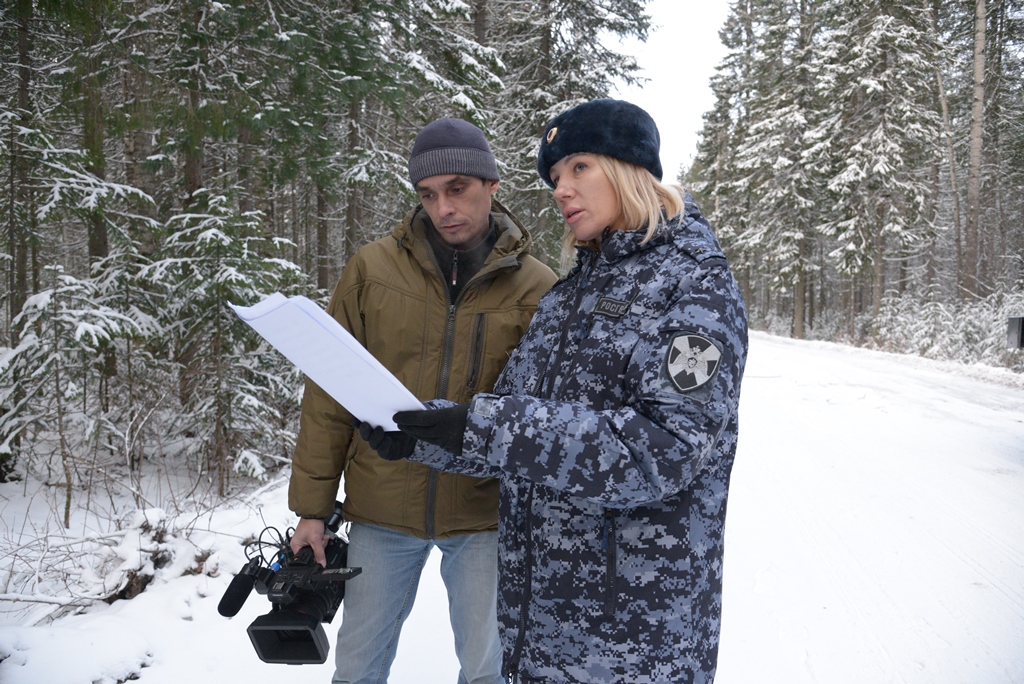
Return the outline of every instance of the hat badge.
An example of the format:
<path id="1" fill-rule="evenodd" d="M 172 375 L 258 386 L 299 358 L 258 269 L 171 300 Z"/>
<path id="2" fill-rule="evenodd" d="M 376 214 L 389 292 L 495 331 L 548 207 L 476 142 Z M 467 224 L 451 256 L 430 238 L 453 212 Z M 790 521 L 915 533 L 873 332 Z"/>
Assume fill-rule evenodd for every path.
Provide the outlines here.
<path id="1" fill-rule="evenodd" d="M 546 141 L 549 145 L 555 137 L 557 133 L 558 129 L 557 127 L 552 127 L 548 132 L 546 136 Z"/>

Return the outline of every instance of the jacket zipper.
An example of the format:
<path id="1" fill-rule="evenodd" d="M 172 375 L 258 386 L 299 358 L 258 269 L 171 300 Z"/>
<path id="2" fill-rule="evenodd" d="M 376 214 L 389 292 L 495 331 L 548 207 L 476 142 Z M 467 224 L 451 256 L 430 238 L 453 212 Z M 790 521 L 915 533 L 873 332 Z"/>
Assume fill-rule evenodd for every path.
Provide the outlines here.
<path id="1" fill-rule="evenodd" d="M 602 546 L 606 554 L 606 581 L 605 612 L 609 617 L 614 616 L 616 603 L 617 544 L 616 536 L 617 526 L 614 510 L 605 508 L 604 517 Z"/>
<path id="2" fill-rule="evenodd" d="M 471 287 L 475 287 L 485 279 L 478 274 L 465 285 L 455 301 L 451 301 L 451 289 L 437 259 L 432 249 L 428 249 L 432 261 L 444 284 L 449 305 L 443 340 L 442 361 L 436 394 L 437 398 L 447 398 L 449 379 L 454 343 L 454 333 L 457 307 Z M 431 467 L 429 471 L 425 512 L 425 532 L 428 539 L 434 539 L 436 530 L 435 519 L 436 495 L 439 477 L 439 473 L 436 469 Z M 488 274 L 492 277 L 501 269 L 495 268 Z"/>
<path id="3" fill-rule="evenodd" d="M 579 282 L 576 288 L 575 301 L 570 312 L 571 318 L 563 325 L 558 347 L 554 359 L 554 363 L 549 363 L 540 379 L 540 385 L 537 389 L 541 391 L 534 395 L 551 398 L 554 391 L 554 382 L 555 376 L 559 371 L 565 352 L 571 328 L 575 323 L 584 294 L 587 288 L 596 257 L 591 257 L 581 269 Z"/>
<path id="4" fill-rule="evenodd" d="M 436 397 L 443 399 L 447 397 L 454 342 L 454 333 L 457 309 L 469 290 L 477 287 L 486 280 L 494 277 L 507 266 L 504 259 L 494 262 L 494 267 L 486 273 L 482 274 L 478 273 L 464 286 L 455 301 L 451 301 L 451 290 L 438 261 L 432 250 L 429 250 L 430 257 L 445 286 L 447 297 L 449 301 L 447 319 L 444 332 L 441 371 L 438 382 Z"/>
<path id="5" fill-rule="evenodd" d="M 519 667 L 525 645 L 525 641 L 530 601 L 532 600 L 533 542 L 533 529 L 532 502 L 535 486 L 531 483 L 527 495 L 525 533 L 526 543 L 524 557 L 525 578 L 519 616 L 517 637 L 504 674 L 509 684 L 515 684 L 519 677 Z M 534 396 L 549 396 L 554 388 L 549 384 L 554 382 L 553 374 L 557 373 L 568 338 L 568 331 L 573 321 L 568 321 L 563 327 L 563 332 L 553 365 L 548 366 L 538 379 L 538 385 L 535 389 Z M 573 311 L 577 313 L 593 266 L 593 261 L 582 268 Z M 549 385 L 545 392 L 545 384 Z"/>
<path id="6" fill-rule="evenodd" d="M 437 397 L 442 399 L 447 398 L 448 385 L 452 359 L 454 343 L 454 333 L 456 318 L 456 312 L 457 304 L 453 303 L 449 304 L 447 318 L 445 326 L 442 361 L 437 390 Z"/>
<path id="7" fill-rule="evenodd" d="M 427 539 L 435 539 L 435 519 L 434 511 L 436 504 L 436 497 L 439 475 L 439 471 L 432 467 L 429 468 L 427 488 L 425 518 L 425 531 Z"/>
<path id="8" fill-rule="evenodd" d="M 473 339 L 467 383 L 467 388 L 471 391 L 474 389 L 479 378 L 482 362 L 484 342 L 485 318 L 485 314 L 482 313 L 477 315 L 474 327 Z"/>
<path id="9" fill-rule="evenodd" d="M 519 676 L 519 664 L 524 649 L 529 606 L 532 599 L 533 542 L 533 527 L 532 502 L 535 486 L 531 483 L 528 490 L 525 506 L 525 551 L 523 560 L 525 572 L 524 585 L 521 602 L 517 636 L 508 664 L 505 675 L 510 682 L 515 682 Z"/>

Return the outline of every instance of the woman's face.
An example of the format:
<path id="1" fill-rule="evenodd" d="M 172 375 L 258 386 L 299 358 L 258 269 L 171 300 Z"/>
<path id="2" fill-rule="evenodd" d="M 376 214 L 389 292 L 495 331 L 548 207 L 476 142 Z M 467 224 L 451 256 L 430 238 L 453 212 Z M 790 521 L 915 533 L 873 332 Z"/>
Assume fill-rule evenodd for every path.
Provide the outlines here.
<path id="1" fill-rule="evenodd" d="M 625 227 L 615 191 L 608 177 L 598 163 L 594 154 L 579 153 L 564 157 L 550 168 L 550 176 L 555 185 L 553 196 L 576 240 L 582 242 L 599 239 L 607 226 L 617 231 Z"/>

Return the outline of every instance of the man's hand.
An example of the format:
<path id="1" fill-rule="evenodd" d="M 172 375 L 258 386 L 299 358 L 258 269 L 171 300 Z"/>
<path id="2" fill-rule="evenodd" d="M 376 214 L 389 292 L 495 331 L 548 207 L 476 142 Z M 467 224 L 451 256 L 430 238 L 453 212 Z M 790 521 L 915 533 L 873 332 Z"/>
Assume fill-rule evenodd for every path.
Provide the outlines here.
<path id="1" fill-rule="evenodd" d="M 325 527 L 323 519 L 301 518 L 297 525 L 290 541 L 290 547 L 296 555 L 302 547 L 309 546 L 313 549 L 314 557 L 317 563 L 326 568 L 325 546 L 329 538 L 325 534 Z"/>
<path id="2" fill-rule="evenodd" d="M 412 437 L 441 447 L 457 456 L 461 456 L 463 449 L 463 439 L 466 428 L 470 403 L 465 403 L 454 406 L 436 409 L 397 412 L 393 419 L 403 433 Z"/>
<path id="3" fill-rule="evenodd" d="M 407 458 L 411 455 L 415 447 L 416 439 L 401 432 L 386 432 L 380 427 L 375 427 L 356 419 L 353 424 L 358 430 L 360 435 L 378 454 L 382 458 L 389 461 L 394 461 Z"/>

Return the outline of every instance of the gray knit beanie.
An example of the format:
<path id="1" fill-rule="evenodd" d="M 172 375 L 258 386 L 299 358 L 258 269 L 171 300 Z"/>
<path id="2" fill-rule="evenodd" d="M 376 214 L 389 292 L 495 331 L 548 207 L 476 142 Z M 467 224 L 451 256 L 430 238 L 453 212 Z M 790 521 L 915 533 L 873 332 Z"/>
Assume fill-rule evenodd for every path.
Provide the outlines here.
<path id="1" fill-rule="evenodd" d="M 409 161 L 410 180 L 414 186 L 424 178 L 436 175 L 458 174 L 473 176 L 489 180 L 499 180 L 497 164 L 482 131 L 471 123 L 455 118 L 441 118 L 430 123 L 421 130 L 415 140 Z"/>

